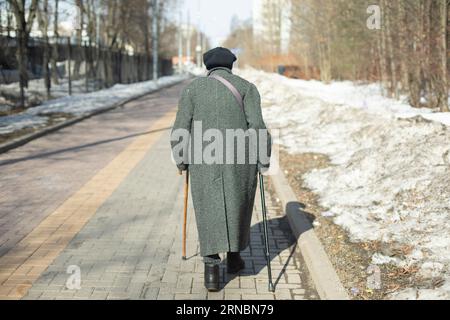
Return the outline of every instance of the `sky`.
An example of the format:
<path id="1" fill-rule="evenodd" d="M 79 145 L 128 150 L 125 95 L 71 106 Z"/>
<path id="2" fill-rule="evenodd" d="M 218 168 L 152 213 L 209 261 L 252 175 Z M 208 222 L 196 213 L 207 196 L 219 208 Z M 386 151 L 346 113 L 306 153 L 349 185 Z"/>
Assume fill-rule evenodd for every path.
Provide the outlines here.
<path id="1" fill-rule="evenodd" d="M 172 15 L 172 19 L 179 21 L 181 13 L 183 24 L 186 24 L 189 16 L 191 24 L 201 29 L 208 37 L 212 46 L 218 46 L 226 39 L 230 31 L 232 18 L 236 15 L 241 20 L 246 20 L 252 17 L 253 0 L 180 0 L 180 7 L 174 9 Z M 73 26 L 73 17 L 67 18 L 70 16 L 74 16 L 75 12 L 72 5 L 75 2 L 71 1 L 62 1 L 60 5 L 62 24 L 66 24 L 69 29 Z"/>
<path id="2" fill-rule="evenodd" d="M 181 0 L 183 3 L 181 9 L 184 22 L 186 22 L 189 13 L 191 24 L 196 25 L 196 26 L 200 25 L 200 29 L 209 37 L 212 46 L 218 46 L 221 42 L 225 40 L 230 31 L 232 17 L 235 15 L 241 20 L 245 20 L 251 18 L 252 14 L 252 0 Z"/>

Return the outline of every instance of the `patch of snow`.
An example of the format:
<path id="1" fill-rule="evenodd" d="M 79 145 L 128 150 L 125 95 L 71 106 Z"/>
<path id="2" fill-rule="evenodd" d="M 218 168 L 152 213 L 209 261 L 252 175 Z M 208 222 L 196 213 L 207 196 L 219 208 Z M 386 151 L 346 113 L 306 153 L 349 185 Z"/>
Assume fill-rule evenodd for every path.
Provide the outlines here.
<path id="1" fill-rule="evenodd" d="M 43 99 L 46 95 L 46 90 L 45 83 L 44 79 L 35 79 L 29 81 L 29 86 L 25 91 L 26 95 L 29 100 L 39 100 Z M 64 78 L 59 80 L 59 84 L 52 83 L 51 90 L 51 94 L 52 98 L 59 98 L 63 97 L 68 96 L 69 87 L 68 78 Z M 12 96 L 19 96 L 20 92 L 19 82 L 15 82 L 13 83 L 0 85 L 0 92 Z M 72 84 L 72 94 L 75 95 L 85 93 L 86 87 L 86 83 L 85 79 L 81 79 L 77 80 L 73 80 L 71 86 Z M 89 91 L 93 91 L 95 90 L 93 81 L 89 81 L 88 86 Z"/>
<path id="2" fill-rule="evenodd" d="M 0 104 L 0 112 L 10 112 L 12 110 L 12 106 L 3 104 Z"/>
<path id="3" fill-rule="evenodd" d="M 382 87 L 378 83 L 364 84 L 356 84 L 350 81 L 337 81 L 326 84 L 320 81 L 310 80 L 290 79 L 277 74 L 271 74 L 272 80 L 280 84 L 285 84 L 297 89 L 303 96 L 317 98 L 323 101 L 336 105 L 349 106 L 366 110 L 368 112 L 373 113 L 390 118 L 410 118 L 420 116 L 426 119 L 442 123 L 450 126 L 450 113 L 433 112 L 434 110 L 427 108 L 414 108 L 408 104 L 407 99 L 404 95 L 398 100 L 389 98 L 384 96 Z M 246 69 L 237 71 L 245 77 L 250 72 L 254 74 L 264 75 L 264 72 L 252 69 Z M 268 96 L 273 99 L 274 92 Z"/>
<path id="4" fill-rule="evenodd" d="M 22 113 L 10 116 L 0 117 L 0 134 L 8 134 L 26 128 L 39 127 L 46 124 L 48 115 L 58 113 L 71 114 L 75 116 L 82 116 L 97 111 L 109 108 L 131 98 L 136 97 L 179 82 L 188 78 L 190 75 L 185 74 L 181 75 L 169 76 L 160 78 L 156 81 L 147 81 L 126 85 L 118 84 L 108 89 L 72 96 L 66 96 L 56 99 L 47 101 L 36 107 L 30 108 Z"/>
<path id="5" fill-rule="evenodd" d="M 419 271 L 419 275 L 425 278 L 429 279 L 439 277 L 442 272 L 444 268 L 444 264 L 437 262 L 428 261 L 424 263 L 423 263 Z"/>
<path id="6" fill-rule="evenodd" d="M 240 75 L 256 84 L 261 93 L 264 117 L 269 127 L 282 129 L 278 142 L 291 154 L 309 152 L 327 154 L 333 163 L 325 169 L 313 170 L 303 176 L 306 186 L 319 195 L 321 206 L 327 208 L 326 216 L 334 216 L 333 221 L 347 231 L 352 242 L 373 240 L 413 247 L 403 259 L 398 258 L 388 261 L 380 254 L 374 255 L 374 262 L 393 263 L 403 267 L 416 264 L 420 267 L 431 261 L 442 264 L 442 269 L 436 271 L 450 283 L 450 134 L 448 127 L 449 113 L 434 113 L 428 109 L 416 109 L 403 102 L 383 97 L 378 85 L 356 85 L 349 82 L 335 82 L 328 85 L 319 82 L 290 79 L 278 75 L 250 69 L 240 70 Z M 419 298 L 427 298 L 431 293 L 422 289 L 417 292 Z M 437 295 L 442 298 L 449 292 Z"/>
<path id="7" fill-rule="evenodd" d="M 29 128 L 36 128 L 41 127 L 46 125 L 48 119 L 45 117 L 35 116 L 27 114 L 17 114 L 19 115 L 4 116 L 0 118 L 0 135 L 5 134 L 13 133 L 13 132 Z"/>
<path id="8" fill-rule="evenodd" d="M 444 288 L 440 288 L 432 289 L 422 289 L 408 288 L 401 291 L 393 294 L 389 297 L 393 300 L 449 300 L 450 298 L 448 293 L 450 288 Z"/>
<path id="9" fill-rule="evenodd" d="M 450 113 L 447 113 L 437 112 L 435 113 L 425 114 L 421 116 L 427 119 L 438 122 L 440 122 L 448 126 L 450 126 Z"/>
<path id="10" fill-rule="evenodd" d="M 184 71 L 189 73 L 195 76 L 206 76 L 207 72 L 206 68 L 202 67 L 197 67 L 197 65 L 193 64 L 186 64 L 183 68 Z"/>
<path id="11" fill-rule="evenodd" d="M 325 217 L 334 217 L 334 213 L 327 211 L 326 211 L 322 213 L 322 216 Z"/>
<path id="12" fill-rule="evenodd" d="M 371 263 L 376 265 L 389 264 L 391 263 L 394 264 L 398 262 L 398 259 L 394 257 L 390 257 L 382 254 L 380 253 L 376 253 L 372 256 L 372 260 Z"/>
<path id="13" fill-rule="evenodd" d="M 123 84 L 117 84 L 110 88 L 75 96 L 68 96 L 58 99 L 48 101 L 39 106 L 27 110 L 26 113 L 33 115 L 44 115 L 54 113 L 63 113 L 72 114 L 78 116 L 91 113 L 91 112 L 105 109 L 134 97 L 157 90 L 159 88 L 167 86 L 187 78 L 186 74 L 159 78 L 157 81 L 148 81 L 125 85 Z"/>

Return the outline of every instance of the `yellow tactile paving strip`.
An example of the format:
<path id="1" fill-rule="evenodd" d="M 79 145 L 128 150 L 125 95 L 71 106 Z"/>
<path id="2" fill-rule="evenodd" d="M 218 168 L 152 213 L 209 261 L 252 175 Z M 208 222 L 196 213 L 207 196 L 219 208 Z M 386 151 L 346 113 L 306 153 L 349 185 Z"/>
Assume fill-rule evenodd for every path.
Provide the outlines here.
<path id="1" fill-rule="evenodd" d="M 0 299 L 20 299 L 25 295 L 32 285 L 69 243 L 72 238 L 76 235 L 137 164 L 141 161 L 152 146 L 160 138 L 164 131 L 158 129 L 169 127 L 173 123 L 175 112 L 168 112 L 154 123 L 149 129 L 150 133 L 137 138 L 79 190 L 69 198 L 58 208 L 46 218 L 30 233 L 5 255 L 0 258 Z"/>

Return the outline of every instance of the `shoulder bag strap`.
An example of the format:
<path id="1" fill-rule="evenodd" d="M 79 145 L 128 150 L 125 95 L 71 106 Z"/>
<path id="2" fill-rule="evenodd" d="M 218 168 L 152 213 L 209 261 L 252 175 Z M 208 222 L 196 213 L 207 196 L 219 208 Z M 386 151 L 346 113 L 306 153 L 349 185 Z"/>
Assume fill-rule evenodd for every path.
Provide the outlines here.
<path id="1" fill-rule="evenodd" d="M 243 112 L 244 112 L 244 104 L 243 99 L 240 93 L 239 92 L 229 81 L 219 75 L 213 74 L 208 77 L 213 78 L 219 81 L 227 87 L 231 92 L 240 106 Z"/>

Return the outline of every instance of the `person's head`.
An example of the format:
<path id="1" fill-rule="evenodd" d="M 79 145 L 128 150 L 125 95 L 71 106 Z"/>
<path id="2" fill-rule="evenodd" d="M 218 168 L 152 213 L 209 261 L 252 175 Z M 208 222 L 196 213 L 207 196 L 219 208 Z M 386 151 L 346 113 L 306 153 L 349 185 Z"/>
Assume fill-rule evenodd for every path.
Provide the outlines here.
<path id="1" fill-rule="evenodd" d="M 210 70 L 219 67 L 225 67 L 229 69 L 233 69 L 233 64 L 237 59 L 236 57 L 229 49 L 221 47 L 217 47 L 205 53 L 203 56 L 204 63 L 207 69 Z"/>

